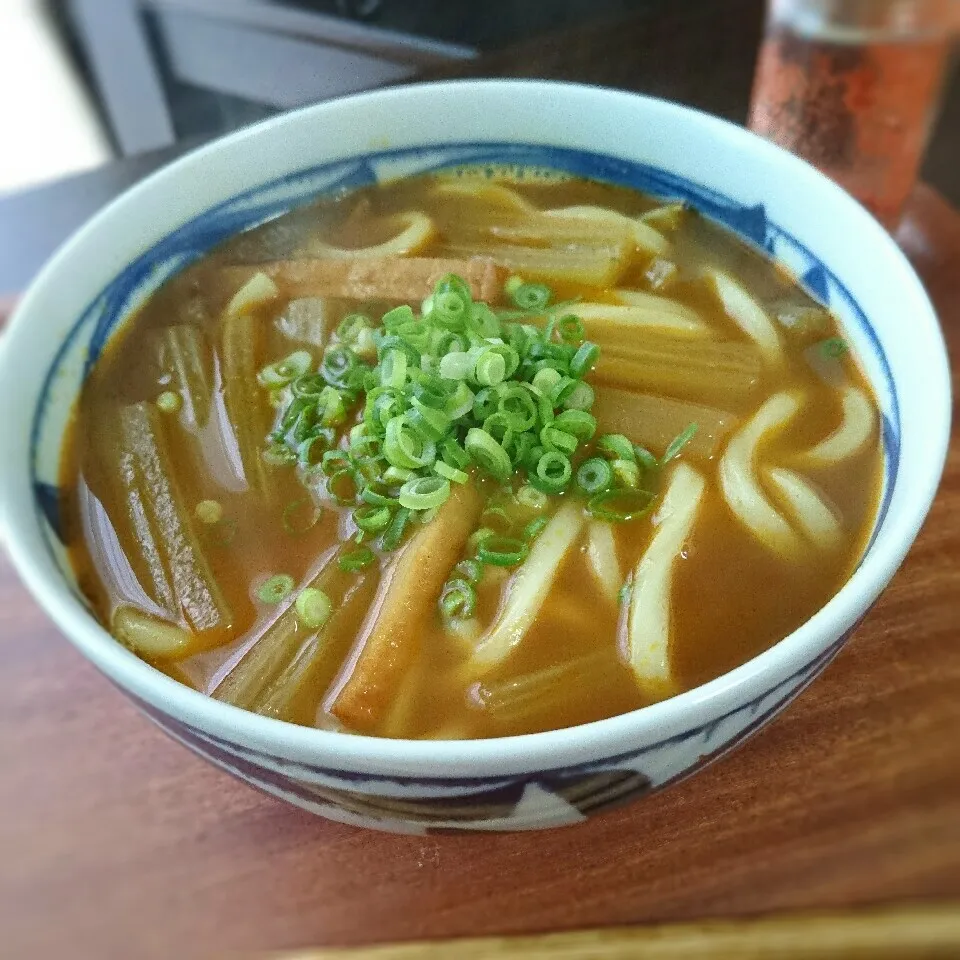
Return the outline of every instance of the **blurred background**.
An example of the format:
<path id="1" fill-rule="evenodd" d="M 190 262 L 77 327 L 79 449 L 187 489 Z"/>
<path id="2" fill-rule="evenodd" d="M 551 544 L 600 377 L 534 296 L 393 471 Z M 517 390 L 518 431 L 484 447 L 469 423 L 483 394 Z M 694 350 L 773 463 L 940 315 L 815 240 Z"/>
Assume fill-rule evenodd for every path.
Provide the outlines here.
<path id="1" fill-rule="evenodd" d="M 724 0 L 468 0 L 2 0 L 0 7 L 0 117 L 5 133 L 0 159 L 0 194 L 20 190 L 111 161 L 160 149 L 188 146 L 287 108 L 385 84 L 457 71 L 457 65 L 508 50 L 547 34 L 589 28 L 591 23 L 644 13 L 658 17 L 682 7 L 684 16 L 694 16 L 696 8 L 728 7 L 731 24 L 751 39 L 735 48 L 750 75 L 763 4 Z M 934 137 L 924 174 L 949 195 L 958 189 L 947 174 L 960 161 L 950 147 Z M 960 84 L 954 77 L 938 126 L 960 131 Z M 642 51 L 631 85 L 684 99 L 683 79 L 674 77 L 676 89 L 656 90 L 655 78 L 644 76 Z M 577 79 L 577 50 L 568 50 L 571 78 Z M 716 43 L 730 47 L 732 41 L 719 35 Z M 727 112 L 719 101 L 715 112 Z"/>

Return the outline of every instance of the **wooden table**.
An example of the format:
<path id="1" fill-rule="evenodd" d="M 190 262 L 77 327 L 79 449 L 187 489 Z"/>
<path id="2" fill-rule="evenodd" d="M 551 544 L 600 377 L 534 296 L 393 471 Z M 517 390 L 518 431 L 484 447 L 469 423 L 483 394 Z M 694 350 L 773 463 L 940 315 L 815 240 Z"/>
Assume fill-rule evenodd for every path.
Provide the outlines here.
<path id="1" fill-rule="evenodd" d="M 62 639 L 21 587 L 6 559 L 0 555 L 0 957 L 151 958 L 230 956 L 283 947 L 565 929 L 601 925 L 960 897 L 960 443 L 955 434 L 945 479 L 931 517 L 900 574 L 841 656 L 786 714 L 732 757 L 667 792 L 572 829 L 529 835 L 404 838 L 366 832 L 313 818 L 236 782 L 165 738 Z M 960 216 L 931 190 L 919 189 L 901 235 L 936 300 L 960 377 Z"/>

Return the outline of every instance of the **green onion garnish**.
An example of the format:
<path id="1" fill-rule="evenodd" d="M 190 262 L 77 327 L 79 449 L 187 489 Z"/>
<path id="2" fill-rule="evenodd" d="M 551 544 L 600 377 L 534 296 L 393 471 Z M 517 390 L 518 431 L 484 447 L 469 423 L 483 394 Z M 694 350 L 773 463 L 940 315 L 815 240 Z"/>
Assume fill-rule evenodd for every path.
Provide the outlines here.
<path id="1" fill-rule="evenodd" d="M 530 521 L 523 529 L 522 535 L 525 540 L 531 541 L 537 537 L 549 523 L 548 517 L 543 516 L 539 516 Z"/>
<path id="2" fill-rule="evenodd" d="M 343 553 L 338 557 L 338 565 L 340 569 L 346 572 L 355 572 L 365 568 L 375 561 L 375 555 L 369 547 L 365 546 L 360 546 Z"/>
<path id="3" fill-rule="evenodd" d="M 195 515 L 200 522 L 209 525 L 214 525 L 219 523 L 223 517 L 223 509 L 221 504 L 215 500 L 203 500 L 197 504 L 194 511 Z"/>
<path id="4" fill-rule="evenodd" d="M 276 604 L 281 602 L 293 591 L 295 584 L 294 578 L 286 574 L 279 574 L 271 577 L 267 580 L 257 589 L 256 594 L 259 601 L 265 604 Z"/>
<path id="5" fill-rule="evenodd" d="M 322 514 L 321 510 L 317 508 L 311 498 L 302 498 L 288 504 L 285 508 L 282 515 L 282 524 L 286 532 L 293 536 L 299 536 L 311 529 L 317 522 Z"/>
<path id="6" fill-rule="evenodd" d="M 329 618 L 332 612 L 332 604 L 328 596 L 319 588 L 307 587 L 297 596 L 294 606 L 297 617 L 303 625 L 311 629 L 317 629 L 323 626 Z"/>
<path id="7" fill-rule="evenodd" d="M 661 461 L 661 465 L 664 465 L 676 457 L 697 432 L 698 426 L 696 423 L 691 423 L 669 444 Z"/>
<path id="8" fill-rule="evenodd" d="M 834 337 L 823 341 L 820 345 L 821 352 L 828 358 L 838 358 L 849 352 L 849 346 L 843 338 Z"/>
<path id="9" fill-rule="evenodd" d="M 533 311 L 543 309 L 550 302 L 551 292 L 547 286 L 540 284 L 520 283 L 508 292 L 516 306 L 525 311 Z"/>
<path id="10" fill-rule="evenodd" d="M 368 533 L 378 533 L 387 528 L 392 518 L 392 512 L 389 506 L 383 505 L 372 505 L 368 504 L 357 508 L 353 511 L 352 518 L 358 529 Z"/>
<path id="11" fill-rule="evenodd" d="M 393 519 L 381 538 L 381 548 L 386 551 L 391 551 L 397 548 L 402 541 L 406 528 L 412 514 L 412 511 L 407 508 L 402 507 L 395 512 Z"/>
<path id="12" fill-rule="evenodd" d="M 472 299 L 470 287 L 460 276 L 448 275 L 438 282 L 419 310 L 405 304 L 385 312 L 379 323 L 360 313 L 345 316 L 318 361 L 304 349 L 262 369 L 259 376 L 277 410 L 262 457 L 272 465 L 298 465 L 296 476 L 314 493 L 318 476 L 324 475 L 327 494 L 352 515 L 355 544 L 338 558 L 343 569 L 361 569 L 377 559 L 367 542 L 377 536 L 379 549 L 391 552 L 402 543 L 412 517 L 427 523 L 449 497 L 452 483 L 502 484 L 468 544 L 478 557 L 451 579 L 447 605 L 463 614 L 477 599 L 453 584 L 461 582 L 471 589 L 484 563 L 512 566 L 525 560 L 529 542 L 543 530 L 550 512 L 550 498 L 571 488 L 596 516 L 622 521 L 646 513 L 654 499 L 643 479 L 677 455 L 693 434 L 691 426 L 672 442 L 661 462 L 620 435 L 597 436 L 593 388 L 583 380 L 598 360 L 600 348 L 589 340 L 573 301 L 554 303 L 550 287 L 511 276 L 504 288 L 517 310 L 496 310 Z M 288 532 L 303 532 L 319 515 L 311 497 L 286 506 L 282 519 Z M 596 455 L 584 455 L 583 448 L 595 442 Z"/>
<path id="13" fill-rule="evenodd" d="M 466 559 L 459 562 L 454 568 L 454 572 L 459 577 L 474 585 L 481 579 L 483 568 L 481 563 L 475 559 Z"/>
<path id="14" fill-rule="evenodd" d="M 167 414 L 178 413 L 182 406 L 182 398 L 180 394 L 173 391 L 164 391 L 157 396 L 156 401 L 156 405 L 160 411 Z"/>
<path id="15" fill-rule="evenodd" d="M 606 491 L 612 485 L 614 478 L 613 470 L 608 461 L 600 457 L 592 457 L 582 463 L 577 471 L 576 478 L 577 487 L 585 494 L 589 496 Z"/>
<path id="16" fill-rule="evenodd" d="M 525 541 L 515 538 L 491 534 L 479 542 L 477 549 L 477 558 L 483 563 L 504 567 L 512 567 L 524 562 L 529 552 L 529 547 Z"/>
<path id="17" fill-rule="evenodd" d="M 401 486 L 398 497 L 400 504 L 408 509 L 415 510 L 428 510 L 439 506 L 446 501 L 450 494 L 450 480 L 440 476 L 419 477 L 409 480 Z"/>
<path id="18" fill-rule="evenodd" d="M 283 386 L 306 373 L 314 361 L 309 351 L 301 350 L 293 353 L 282 360 L 264 367 L 258 374 L 257 378 L 261 385 L 270 388 Z"/>
<path id="19" fill-rule="evenodd" d="M 475 588 L 466 580 L 457 578 L 447 582 L 441 594 L 439 602 L 442 613 L 449 618 L 466 618 L 471 616 L 475 610 L 477 597 Z"/>
<path id="20" fill-rule="evenodd" d="M 641 489 L 611 489 L 595 495 L 588 501 L 588 508 L 591 514 L 600 519 L 616 522 L 624 522 L 644 516 L 652 507 L 656 496 L 652 493 Z"/>

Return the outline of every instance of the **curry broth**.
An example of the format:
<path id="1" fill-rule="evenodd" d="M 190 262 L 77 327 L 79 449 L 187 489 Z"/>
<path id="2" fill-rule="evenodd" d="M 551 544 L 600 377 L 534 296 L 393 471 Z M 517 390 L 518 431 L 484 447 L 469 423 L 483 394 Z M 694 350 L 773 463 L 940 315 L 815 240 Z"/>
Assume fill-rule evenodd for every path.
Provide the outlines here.
<path id="1" fill-rule="evenodd" d="M 178 659 L 144 657 L 155 667 L 209 695 L 294 599 L 273 606 L 257 599 L 256 588 L 279 571 L 291 576 L 299 589 L 310 581 L 337 543 L 351 536 L 350 507 L 339 507 L 318 489 L 306 489 L 292 468 L 267 465 L 268 495 L 257 495 L 248 486 L 224 400 L 221 313 L 235 290 L 224 282 L 224 267 L 295 257 L 313 237 L 346 248 L 384 242 L 390 215 L 413 209 L 425 211 L 438 227 L 433 240 L 416 255 L 446 257 L 461 249 L 470 200 L 434 196 L 435 178 L 415 178 L 322 201 L 234 238 L 167 282 L 111 342 L 83 389 L 62 458 L 63 507 L 77 579 L 101 620 L 109 625 L 123 596 L 125 562 L 146 587 L 136 539 L 118 532 L 120 552 L 95 548 L 91 532 L 126 510 L 116 484 L 117 453 L 103 434 L 119 406 L 152 403 L 173 382 L 159 343 L 170 325 L 186 325 L 202 331 L 210 345 L 211 413 L 204 424 L 192 422 L 187 410 L 161 418 L 176 494 L 189 508 L 189 526 L 231 613 L 229 622 L 199 632 Z M 607 601 L 590 571 L 582 542 L 567 557 L 533 626 L 507 659 L 479 678 L 463 675 L 470 640 L 451 635 L 436 609 L 419 630 L 421 642 L 386 720 L 366 732 L 384 736 L 474 738 L 537 732 L 616 715 L 648 704 L 624 658 L 624 612 Z M 706 478 L 706 491 L 694 529 L 675 567 L 671 600 L 670 660 L 677 691 L 690 689 L 752 658 L 802 624 L 840 588 L 859 559 L 876 512 L 882 478 L 882 451 L 877 429 L 867 447 L 836 466 L 808 471 L 843 523 L 843 545 L 798 561 L 771 554 L 734 516 L 721 495 L 716 466 L 722 447 L 709 457 L 688 456 Z M 689 211 L 668 232 L 676 273 L 666 292 L 670 298 L 693 309 L 725 340 L 744 339 L 702 276 L 705 263 L 736 277 L 770 312 L 819 307 L 791 278 L 719 226 Z M 838 393 L 807 360 L 811 345 L 839 334 L 831 318 L 829 328 L 785 333 L 786 359 L 773 373 L 767 369 L 744 395 L 725 398 L 721 408 L 745 422 L 773 390 L 798 390 L 807 397 L 801 416 L 763 448 L 769 461 L 791 465 L 800 451 L 833 432 L 844 417 Z M 350 597 L 316 651 L 295 694 L 280 711 L 251 703 L 254 708 L 301 724 L 331 727 L 330 692 L 344 683 L 381 574 L 392 558 L 379 554 L 373 569 L 341 576 L 337 590 Z M 635 216 L 656 207 L 654 199 L 614 186 L 561 178 L 547 183 L 517 183 L 515 192 L 542 210 L 591 204 Z M 255 349 L 258 368 L 304 346 L 319 360 L 320 347 L 290 338 L 291 328 L 278 321 L 290 296 L 281 283 L 281 300 L 255 311 Z M 632 571 L 651 540 L 653 514 L 613 526 L 621 568 Z M 478 620 L 488 622 L 496 616 L 510 572 L 488 568 L 478 586 Z M 326 337 L 344 315 L 361 310 L 377 319 L 392 302 L 325 298 L 323 324 Z M 610 289 L 551 278 L 555 298 L 613 303 Z M 651 291 L 646 275 L 653 257 L 637 252 L 616 286 Z M 297 624 L 286 668 L 292 671 L 317 632 Z M 193 506 L 208 499 L 221 505 L 224 521 L 207 526 L 193 518 Z M 834 361 L 848 382 L 870 391 L 853 359 L 848 354 Z M 288 531 L 284 521 L 315 509 L 319 518 L 309 529 Z M 265 435 L 276 413 L 256 398 Z"/>

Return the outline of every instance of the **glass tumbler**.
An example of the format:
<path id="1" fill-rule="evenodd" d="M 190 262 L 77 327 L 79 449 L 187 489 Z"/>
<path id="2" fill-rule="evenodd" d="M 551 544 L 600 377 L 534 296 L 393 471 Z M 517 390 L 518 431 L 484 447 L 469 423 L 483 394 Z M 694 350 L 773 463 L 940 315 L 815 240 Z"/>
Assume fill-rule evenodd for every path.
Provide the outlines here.
<path id="1" fill-rule="evenodd" d="M 768 0 L 767 22 L 754 85 L 749 124 L 754 131 L 808 160 L 863 202 L 889 228 L 894 228 L 915 182 L 951 61 L 954 41 L 960 26 L 960 0 Z"/>

